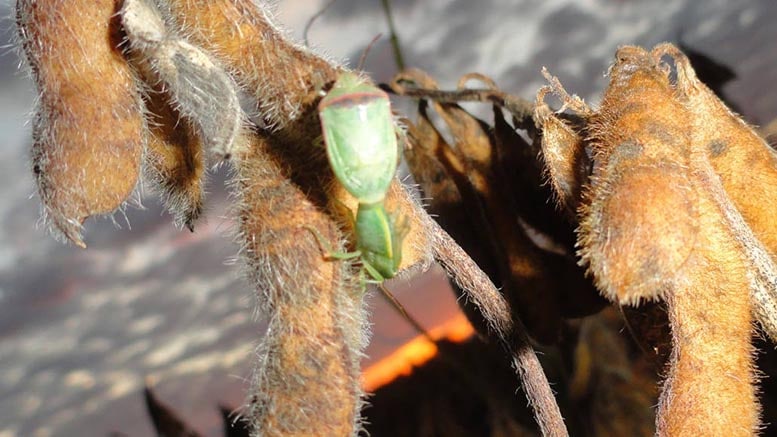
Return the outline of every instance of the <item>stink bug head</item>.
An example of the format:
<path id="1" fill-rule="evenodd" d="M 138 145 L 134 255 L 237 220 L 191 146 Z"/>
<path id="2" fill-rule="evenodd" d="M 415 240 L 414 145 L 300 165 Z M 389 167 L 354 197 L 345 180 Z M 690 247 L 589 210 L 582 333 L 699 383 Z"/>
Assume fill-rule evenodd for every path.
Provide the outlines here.
<path id="1" fill-rule="evenodd" d="M 329 105 L 333 102 L 344 96 L 348 97 L 353 94 L 374 94 L 388 97 L 383 91 L 367 82 L 355 72 L 342 72 L 339 76 L 329 91 L 319 104 L 319 111 Z"/>
<path id="2" fill-rule="evenodd" d="M 394 175 L 398 161 L 398 147 L 389 98 L 383 91 L 364 82 L 355 73 L 343 73 L 330 91 L 318 107 L 323 136 L 330 164 L 338 180 L 361 203 L 374 203 L 382 201 Z"/>

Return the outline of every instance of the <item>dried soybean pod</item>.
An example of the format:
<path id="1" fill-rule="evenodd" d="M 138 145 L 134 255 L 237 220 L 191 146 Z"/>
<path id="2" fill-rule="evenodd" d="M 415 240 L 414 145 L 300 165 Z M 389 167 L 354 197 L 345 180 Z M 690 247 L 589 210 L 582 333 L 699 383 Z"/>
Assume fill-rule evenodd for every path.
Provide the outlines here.
<path id="1" fill-rule="evenodd" d="M 692 147 L 696 154 L 702 154 L 694 166 L 704 169 L 711 165 L 709 172 L 715 172 L 722 182 L 709 182 L 709 191 L 715 195 L 715 202 L 725 215 L 728 224 L 742 247 L 749 262 L 750 287 L 754 311 L 763 329 L 773 340 L 777 341 L 777 270 L 774 245 L 777 241 L 777 231 L 770 218 L 777 212 L 773 204 L 777 201 L 777 154 L 742 120 L 734 114 L 703 84 L 699 81 L 687 57 L 672 44 L 661 44 L 652 51 L 658 57 L 666 53 L 674 58 L 677 69 L 677 86 L 680 100 L 684 102 L 694 117 L 692 128 Z M 708 176 L 712 180 L 717 181 L 717 177 Z"/>
<path id="2" fill-rule="evenodd" d="M 579 212 L 581 217 L 578 242 L 582 261 L 588 265 L 598 288 L 607 299 L 625 304 L 638 304 L 642 299 L 655 300 L 675 285 L 683 265 L 693 249 L 697 233 L 695 195 L 688 172 L 690 134 L 687 128 L 691 122 L 686 110 L 674 97 L 667 71 L 661 68 L 650 54 L 640 47 L 624 46 L 617 51 L 616 60 L 610 71 L 612 79 L 606 91 L 599 111 L 588 117 L 587 131 L 593 151 L 593 172 Z"/>
<path id="3" fill-rule="evenodd" d="M 548 92 L 552 92 L 552 87 L 544 86 L 537 92 L 534 117 L 537 126 L 541 131 L 541 154 L 545 163 L 546 175 L 555 195 L 557 206 L 571 218 L 576 219 L 576 212 L 582 196 L 582 188 L 588 181 L 590 162 L 585 150 L 582 138 L 568 123 L 553 114 L 545 102 L 545 97 Z"/>
<path id="4" fill-rule="evenodd" d="M 774 224 L 774 218 L 777 214 L 777 153 L 747 123 L 734 113 L 705 85 L 699 80 L 687 57 L 672 44 L 664 44 L 656 47 L 654 51 L 657 55 L 668 54 L 674 59 L 677 70 L 677 86 L 679 97 L 693 115 L 693 130 L 692 141 L 707 148 L 709 158 L 716 172 L 720 175 L 724 188 L 755 234 L 773 254 L 777 254 L 777 228 Z"/>
<path id="5" fill-rule="evenodd" d="M 239 102 L 236 85 L 228 74 L 203 50 L 168 32 L 156 6 L 148 0 L 125 0 L 121 12 L 121 19 L 129 41 L 130 51 L 135 61 L 140 61 L 139 69 L 163 85 L 176 109 L 191 125 L 195 126 L 205 148 L 219 158 L 227 159 L 232 154 L 243 123 L 242 111 Z"/>
<path id="6" fill-rule="evenodd" d="M 591 203 L 581 208 L 582 251 L 603 291 L 620 302 L 635 303 L 642 298 L 660 296 L 666 298 L 672 332 L 673 348 L 667 379 L 662 394 L 657 421 L 659 435 L 751 435 L 758 426 L 758 409 L 753 385 L 750 301 L 742 292 L 749 284 L 746 260 L 716 196 L 722 189 L 713 190 L 713 172 L 702 168 L 707 159 L 691 146 L 691 115 L 676 97 L 668 81 L 668 71 L 652 54 L 638 47 L 625 47 L 618 50 L 611 72 L 612 79 L 599 112 L 590 117 L 588 129 L 594 149 L 594 172 L 586 201 Z"/>
<path id="7" fill-rule="evenodd" d="M 50 1 L 18 0 L 16 7 L 19 37 L 40 96 L 33 125 L 32 162 L 44 215 L 53 234 L 85 248 L 81 234 L 83 221 L 89 216 L 110 213 L 120 206 L 135 187 L 139 172 L 143 146 L 144 125 L 142 105 L 135 77 L 116 47 L 119 42 L 114 0 L 74 1 L 54 0 Z"/>
<path id="8" fill-rule="evenodd" d="M 697 192 L 698 224 L 703 231 L 697 234 L 694 251 L 682 267 L 682 279 L 677 282 L 675 290 L 666 295 L 673 345 L 667 377 L 662 390 L 657 419 L 658 435 L 679 436 L 696 435 L 750 436 L 758 433 L 760 408 L 757 401 L 753 363 L 751 300 L 746 290 L 750 287 L 747 262 L 736 236 L 710 187 L 716 183 L 718 192 L 723 192 L 717 176 L 711 169 L 707 170 L 696 163 L 706 161 L 706 150 L 692 158 L 694 185 Z"/>
<path id="9" fill-rule="evenodd" d="M 253 377 L 248 415 L 256 432 L 266 436 L 357 435 L 360 427 L 361 392 L 359 363 L 366 340 L 366 322 L 358 283 L 348 262 L 330 262 L 322 257 L 319 245 L 307 227 L 319 230 L 326 241 L 343 241 L 336 222 L 299 187 L 289 179 L 285 165 L 277 160 L 273 149 L 287 150 L 288 146 L 252 132 L 247 140 L 248 147 L 238 149 L 234 161 L 235 166 L 234 189 L 239 201 L 238 212 L 239 239 L 249 275 L 260 297 L 257 301 L 269 324 L 267 333 L 258 351 L 259 363 Z"/>
<path id="10" fill-rule="evenodd" d="M 194 128 L 181 118 L 177 111 L 170 107 L 164 91 L 157 89 L 152 91 L 145 97 L 148 122 L 148 135 L 144 171 L 147 178 L 155 185 L 155 189 L 160 193 L 164 205 L 173 216 L 176 226 L 185 226 L 193 232 L 195 222 L 202 212 L 205 180 L 206 176 L 203 145 Z"/>
<path id="11" fill-rule="evenodd" d="M 212 53 L 236 78 L 238 82 L 255 100 L 261 117 L 268 126 L 277 129 L 282 129 L 288 138 L 302 141 L 315 136 L 319 126 L 309 122 L 303 126 L 293 122 L 315 109 L 319 96 L 315 91 L 323 88 L 335 74 L 336 67 L 302 46 L 286 40 L 265 13 L 253 0 L 167 0 L 170 15 L 187 34 L 187 39 Z"/>

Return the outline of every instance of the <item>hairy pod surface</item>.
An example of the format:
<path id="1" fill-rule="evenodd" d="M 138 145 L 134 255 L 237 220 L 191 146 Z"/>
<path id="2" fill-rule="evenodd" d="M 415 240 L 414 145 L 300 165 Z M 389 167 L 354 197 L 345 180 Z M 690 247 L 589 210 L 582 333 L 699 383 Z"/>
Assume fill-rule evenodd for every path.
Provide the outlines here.
<path id="1" fill-rule="evenodd" d="M 162 199 L 164 205 L 173 216 L 175 225 L 179 227 L 184 226 L 193 231 L 194 223 L 202 213 L 204 193 L 204 185 L 206 176 L 204 151 L 202 141 L 198 135 L 197 130 L 181 119 L 180 114 L 169 105 L 164 90 L 152 90 L 145 98 L 148 120 L 148 133 L 144 172 L 146 177 L 154 184 Z"/>
<path id="2" fill-rule="evenodd" d="M 207 53 L 174 34 L 169 33 L 161 16 L 154 3 L 147 0 L 125 0 L 121 12 L 121 19 L 129 41 L 130 52 L 138 55 L 133 58 L 141 61 L 141 71 L 163 86 L 177 111 L 195 128 L 205 148 L 219 158 L 228 158 L 234 151 L 235 144 L 243 124 L 243 117 L 237 93 L 237 86 L 232 79 Z"/>
<path id="3" fill-rule="evenodd" d="M 321 101 L 318 108 L 322 131 L 330 164 L 338 180 L 360 203 L 373 204 L 382 202 L 396 171 L 399 156 L 395 130 L 388 95 L 380 89 L 365 82 L 354 73 L 346 72 L 340 75 L 333 87 Z"/>
<path id="4" fill-rule="evenodd" d="M 546 177 L 550 184 L 555 195 L 557 206 L 569 216 L 576 219 L 576 213 L 582 194 L 581 188 L 588 183 L 590 160 L 586 154 L 582 138 L 568 124 L 552 114 L 545 101 L 545 95 L 551 91 L 551 87 L 543 87 L 537 94 L 534 117 L 535 121 L 542 130 L 541 145 L 542 158 L 546 163 Z"/>
<path id="5" fill-rule="evenodd" d="M 117 47 L 120 42 L 116 17 L 117 7 L 115 0 L 82 1 L 49 1 L 19 0 L 17 4 L 17 24 L 22 46 L 40 96 L 33 125 L 33 169 L 46 220 L 55 234 L 85 248 L 81 235 L 83 221 L 91 215 L 111 213 L 126 200 L 136 185 L 143 151 L 144 126 L 142 104 L 136 80 Z"/>
<path id="6" fill-rule="evenodd" d="M 361 390 L 359 360 L 366 341 L 365 315 L 360 288 L 348 262 L 325 260 L 309 226 L 318 229 L 328 241 L 342 241 L 334 220 L 309 199 L 306 192 L 290 180 L 283 165 L 275 159 L 273 148 L 285 149 L 286 145 L 274 143 L 254 134 L 235 157 L 236 172 L 235 187 L 240 203 L 238 214 L 240 240 L 249 275 L 260 295 L 259 304 L 269 323 L 267 333 L 258 351 L 259 361 L 252 386 L 249 408 L 256 434 L 268 436 L 355 435 L 360 427 Z"/>
<path id="7" fill-rule="evenodd" d="M 654 50 L 658 55 L 668 52 L 673 57 L 677 67 L 677 86 L 679 97 L 693 115 L 693 142 L 706 148 L 709 159 L 720 178 L 726 191 L 757 237 L 773 254 L 777 254 L 777 228 L 774 224 L 774 218 L 777 214 L 777 152 L 773 149 L 743 120 L 729 109 L 707 86 L 700 82 L 687 57 L 674 47 L 657 46 Z"/>
<path id="8" fill-rule="evenodd" d="M 698 190 L 698 225 L 705 231 L 698 234 L 693 253 L 683 267 L 683 277 L 677 281 L 675 291 L 666 295 L 673 345 L 667 377 L 663 387 L 657 419 L 658 434 L 667 436 L 706 435 L 746 436 L 756 434 L 759 426 L 760 407 L 757 402 L 753 364 L 751 300 L 747 291 L 750 286 L 747 263 L 736 237 L 708 186 L 718 177 L 712 172 L 700 168 L 694 171 L 694 183 Z M 701 159 L 706 160 L 706 152 L 702 150 Z"/>
<path id="9" fill-rule="evenodd" d="M 661 398 L 657 422 L 659 435 L 750 435 L 758 431 L 759 409 L 755 394 L 751 339 L 751 298 L 745 291 L 751 287 L 751 260 L 740 238 L 741 229 L 749 230 L 730 200 L 710 162 L 708 150 L 698 139 L 697 129 L 717 130 L 717 121 L 700 119 L 688 107 L 679 82 L 675 88 L 669 81 L 669 70 L 655 55 L 637 47 L 623 47 L 617 52 L 610 83 L 599 111 L 586 115 L 588 140 L 593 150 L 593 173 L 578 212 L 581 218 L 580 238 L 581 256 L 587 262 L 602 292 L 613 301 L 629 304 L 659 297 L 666 299 L 672 333 L 673 350 Z"/>
<path id="10" fill-rule="evenodd" d="M 579 244 L 582 261 L 588 264 L 598 287 L 608 299 L 625 304 L 635 304 L 644 299 L 656 299 L 674 286 L 683 265 L 692 251 L 698 230 L 695 195 L 688 172 L 690 133 L 687 128 L 691 121 L 686 109 L 675 100 L 667 72 L 660 68 L 652 56 L 642 48 L 627 46 L 618 50 L 615 62 L 610 71 L 611 81 L 606 91 L 599 111 L 590 117 L 587 129 L 593 151 L 593 172 L 580 212 Z"/>
<path id="11" fill-rule="evenodd" d="M 336 69 L 333 65 L 302 46 L 291 42 L 283 37 L 283 33 L 253 0 L 168 0 L 169 15 L 181 30 L 186 33 L 188 40 L 211 53 L 235 76 L 239 84 L 254 98 L 261 120 L 269 127 L 281 131 L 287 138 L 302 142 L 316 136 L 319 128 L 307 114 L 314 110 L 319 98 L 316 91 L 322 89 L 335 74 Z M 303 127 L 293 122 L 301 119 L 306 123 Z"/>
<path id="12" fill-rule="evenodd" d="M 699 81 L 686 55 L 670 44 L 662 44 L 652 50 L 657 59 L 666 54 L 670 55 L 676 63 L 678 97 L 694 116 L 692 127 L 692 151 L 700 157 L 696 161 L 696 168 L 705 169 L 708 181 L 707 190 L 715 196 L 714 200 L 726 219 L 728 225 L 738 241 L 748 262 L 748 272 L 754 312 L 763 329 L 773 340 L 777 340 L 777 267 L 775 263 L 775 240 L 777 229 L 773 224 L 777 194 L 777 154 L 744 121 L 734 114 L 703 84 Z"/>

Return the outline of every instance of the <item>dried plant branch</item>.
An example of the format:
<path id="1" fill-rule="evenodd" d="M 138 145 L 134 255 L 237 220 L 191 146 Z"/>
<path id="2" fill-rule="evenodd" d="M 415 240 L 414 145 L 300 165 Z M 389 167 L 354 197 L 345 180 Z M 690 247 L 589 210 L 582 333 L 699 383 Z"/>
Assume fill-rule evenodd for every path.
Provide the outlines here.
<path id="1" fill-rule="evenodd" d="M 475 102 L 490 102 L 506 109 L 517 119 L 523 121 L 531 119 L 534 109 L 534 104 L 527 100 L 506 93 L 498 89 L 472 89 L 460 87 L 460 89 L 453 91 L 426 88 L 415 85 L 409 86 L 405 82 L 414 83 L 410 76 L 405 77 L 402 72 L 391 83 L 382 87 L 387 91 L 407 97 L 422 98 L 441 103 L 453 103 L 470 101 Z M 464 76 L 468 80 L 476 77 Z M 408 70 L 411 74 L 414 70 Z"/>
<path id="2" fill-rule="evenodd" d="M 381 0 L 385 18 L 389 29 L 390 36 L 390 40 L 397 68 L 400 71 L 405 69 L 405 63 L 395 26 L 391 6 L 391 0 Z"/>
<path id="3" fill-rule="evenodd" d="M 533 409 L 542 434 L 548 436 L 564 436 L 568 435 L 564 421 L 541 366 L 529 342 L 525 329 L 519 321 L 514 321 L 508 304 L 487 276 L 448 234 L 435 222 L 429 218 L 424 224 L 433 231 L 435 257 L 449 273 L 453 279 L 467 294 L 484 315 L 490 326 L 512 357 L 514 367 L 519 376 L 522 386 Z"/>

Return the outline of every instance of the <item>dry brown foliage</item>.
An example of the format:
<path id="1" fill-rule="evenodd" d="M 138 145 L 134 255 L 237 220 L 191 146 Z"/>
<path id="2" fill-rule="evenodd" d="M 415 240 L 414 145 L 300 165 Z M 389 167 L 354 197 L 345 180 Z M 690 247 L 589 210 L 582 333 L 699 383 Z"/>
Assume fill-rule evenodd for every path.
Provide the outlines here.
<path id="1" fill-rule="evenodd" d="M 202 208 L 207 159 L 231 161 L 238 235 L 249 277 L 256 287 L 260 309 L 270 325 L 260 348 L 248 408 L 255 433 L 265 435 L 351 435 L 360 432 L 362 399 L 358 365 L 366 340 L 366 321 L 358 264 L 328 258 L 310 228 L 316 229 L 337 250 L 353 249 L 353 236 L 334 205 L 353 205 L 353 201 L 334 179 L 319 142 L 320 128 L 315 106 L 343 68 L 286 39 L 271 22 L 264 9 L 250 0 L 188 1 L 113 0 L 94 3 L 20 0 L 17 5 L 19 36 L 42 98 L 35 126 L 34 160 L 40 195 L 51 226 L 81 246 L 81 224 L 88 216 L 111 213 L 121 206 L 135 186 L 145 155 L 144 174 L 155 183 L 176 223 L 192 228 Z M 566 435 L 566 429 L 549 386 L 521 324 L 490 280 L 455 242 L 429 218 L 407 189 L 395 181 L 386 198 L 387 208 L 409 219 L 410 232 L 403 242 L 403 273 L 428 267 L 434 257 L 442 263 L 473 301 L 498 339 L 510 353 L 541 428 L 548 435 Z M 255 115 L 250 123 L 236 100 L 239 92 L 249 96 Z"/>
<path id="2" fill-rule="evenodd" d="M 593 435 L 651 434 L 648 411 L 657 392 L 649 377 L 671 343 L 656 425 L 661 435 L 749 435 L 760 427 L 752 343 L 754 319 L 772 340 L 777 339 L 777 226 L 777 153 L 699 81 L 686 55 L 668 43 L 649 51 L 629 45 L 618 50 L 601 106 L 592 110 L 551 76 L 533 104 L 505 93 L 483 74 L 464 75 L 456 91 L 443 91 L 423 72 L 407 69 L 386 86 L 395 93 L 419 99 L 418 117 L 399 130 L 410 168 L 429 205 L 424 211 L 410 190 L 395 180 L 386 197 L 386 208 L 408 220 L 410 232 L 403 242 L 401 273 L 407 276 L 437 261 L 447 269 L 458 292 L 469 300 L 464 308 L 480 332 L 507 350 L 542 435 L 568 435 L 560 408 L 531 345 L 533 341 L 571 352 L 564 407 L 586 412 L 586 431 Z M 263 8 L 250 0 L 103 0 L 95 2 L 18 0 L 17 19 L 20 41 L 40 95 L 33 128 L 32 164 L 45 217 L 53 233 L 83 247 L 82 223 L 90 216 L 114 213 L 130 197 L 141 173 L 155 185 L 177 225 L 192 229 L 202 210 L 208 163 L 230 162 L 240 249 L 269 328 L 259 349 L 248 409 L 254 433 L 264 435 L 353 435 L 362 431 L 359 361 L 367 339 L 359 261 L 330 259 L 311 228 L 338 252 L 354 249 L 354 232 L 340 210 L 357 204 L 335 179 L 321 147 L 317 104 L 344 68 L 283 37 Z M 647 310 L 623 310 L 636 341 L 633 345 L 614 335 L 618 319 L 613 311 L 580 321 L 570 320 L 598 313 L 606 303 L 602 296 L 621 306 L 662 300 Z M 491 103 L 494 121 L 489 124 L 462 109 L 460 100 Z M 563 110 L 556 114 L 544 103 L 549 92 L 561 98 Z M 671 338 L 656 322 L 665 307 Z M 240 93 L 248 96 L 250 118 L 237 103 Z M 656 347 L 656 354 L 633 355 L 632 348 Z M 677 79 L 671 80 L 667 57 L 673 61 Z M 467 88 L 475 80 L 485 87 Z"/>

